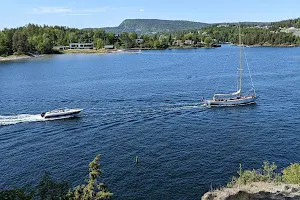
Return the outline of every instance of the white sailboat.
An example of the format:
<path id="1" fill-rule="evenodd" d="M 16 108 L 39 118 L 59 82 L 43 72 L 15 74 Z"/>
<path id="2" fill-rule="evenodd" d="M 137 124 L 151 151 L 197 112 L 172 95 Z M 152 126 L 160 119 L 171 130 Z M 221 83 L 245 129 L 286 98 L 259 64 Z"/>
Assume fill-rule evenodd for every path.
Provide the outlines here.
<path id="1" fill-rule="evenodd" d="M 243 92 L 242 87 L 243 73 L 242 56 L 243 48 L 240 30 L 240 25 L 239 28 L 239 42 L 240 48 L 239 55 L 240 59 L 239 60 L 239 69 L 238 67 L 239 75 L 239 83 L 237 91 L 232 93 L 218 94 L 214 94 L 212 98 L 213 99 L 208 100 L 202 99 L 205 106 L 211 107 L 212 106 L 229 106 L 246 105 L 255 103 L 256 99 L 257 99 L 255 89 L 253 85 L 253 81 L 252 80 L 250 71 L 248 66 L 248 68 L 250 77 L 252 85 L 252 88 L 250 89 L 248 94 L 245 95 L 241 92 Z"/>

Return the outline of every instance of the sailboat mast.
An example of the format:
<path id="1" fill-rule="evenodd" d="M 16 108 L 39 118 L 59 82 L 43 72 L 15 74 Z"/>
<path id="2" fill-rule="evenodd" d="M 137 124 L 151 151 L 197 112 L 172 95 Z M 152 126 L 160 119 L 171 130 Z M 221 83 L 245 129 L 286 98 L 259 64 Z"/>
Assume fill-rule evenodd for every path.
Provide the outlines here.
<path id="1" fill-rule="evenodd" d="M 239 66 L 240 64 L 239 68 L 240 82 L 240 96 L 242 93 L 242 47 L 243 49 L 242 43 L 241 32 L 240 23 L 239 25 L 239 43 L 240 47 L 239 56 Z"/>

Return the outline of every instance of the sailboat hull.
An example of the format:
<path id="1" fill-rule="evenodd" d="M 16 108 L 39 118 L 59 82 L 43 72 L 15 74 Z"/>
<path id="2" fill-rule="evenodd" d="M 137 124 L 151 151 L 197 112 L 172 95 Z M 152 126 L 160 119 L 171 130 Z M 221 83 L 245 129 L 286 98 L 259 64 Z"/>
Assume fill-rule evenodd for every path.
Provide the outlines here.
<path id="1" fill-rule="evenodd" d="M 210 106 L 231 106 L 246 105 L 255 103 L 256 97 L 255 97 L 249 96 L 251 97 L 246 97 L 233 99 L 229 99 L 215 100 L 206 100 L 204 103 L 205 105 Z"/>

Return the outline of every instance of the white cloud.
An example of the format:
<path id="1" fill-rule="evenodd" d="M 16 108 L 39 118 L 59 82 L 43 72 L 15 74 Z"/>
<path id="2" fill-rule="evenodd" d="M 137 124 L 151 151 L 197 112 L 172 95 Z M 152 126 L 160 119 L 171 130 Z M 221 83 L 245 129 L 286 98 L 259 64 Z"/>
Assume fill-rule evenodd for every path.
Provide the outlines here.
<path id="1" fill-rule="evenodd" d="M 105 12 L 109 9 L 108 7 L 98 8 L 77 9 L 75 9 L 63 7 L 40 7 L 32 9 L 30 13 L 33 14 L 60 14 L 77 15 L 92 15 L 91 13 L 101 12 Z"/>
<path id="2" fill-rule="evenodd" d="M 67 13 L 71 13 L 73 10 L 71 8 L 59 7 L 41 7 L 37 8 L 34 8 L 31 13 L 36 14 L 56 14 Z"/>
<path id="3" fill-rule="evenodd" d="M 94 14 L 84 13 L 69 13 L 71 14 L 67 14 L 65 15 L 78 16 L 90 16 Z"/>
<path id="4" fill-rule="evenodd" d="M 104 7 L 102 8 L 88 9 L 77 10 L 75 11 L 82 12 L 106 12 L 108 9 L 108 7 Z"/>
<path id="5" fill-rule="evenodd" d="M 140 12 L 144 12 L 145 10 L 144 9 L 140 9 Z"/>

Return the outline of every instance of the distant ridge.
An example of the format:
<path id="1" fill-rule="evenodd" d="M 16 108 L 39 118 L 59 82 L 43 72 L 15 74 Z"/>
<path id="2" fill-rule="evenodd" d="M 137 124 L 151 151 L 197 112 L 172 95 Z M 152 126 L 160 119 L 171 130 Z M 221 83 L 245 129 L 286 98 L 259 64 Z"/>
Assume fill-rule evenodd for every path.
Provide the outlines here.
<path id="1" fill-rule="evenodd" d="M 125 19 L 119 26 L 115 27 L 107 27 L 101 28 L 108 32 L 120 33 L 125 32 L 135 32 L 138 34 L 151 34 L 161 32 L 165 32 L 181 30 L 189 30 L 200 29 L 204 27 L 209 26 L 210 24 L 198 22 L 189 21 L 181 20 L 170 20 L 150 19 Z"/>
<path id="2" fill-rule="evenodd" d="M 113 32 L 119 34 L 123 32 L 135 32 L 138 34 L 152 34 L 159 33 L 176 31 L 185 30 L 195 30 L 203 28 L 211 25 L 220 24 L 236 24 L 241 23 L 239 24 L 254 25 L 268 25 L 272 23 L 270 22 L 234 22 L 212 23 L 208 23 L 198 22 L 183 20 L 172 20 L 150 19 L 125 19 L 119 26 L 115 27 L 92 28 L 86 28 L 86 30 L 89 29 L 103 29 L 107 32 Z"/>

